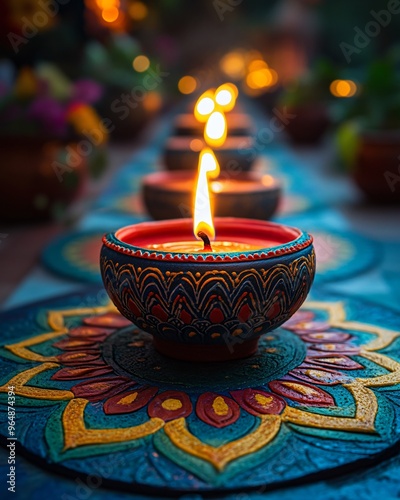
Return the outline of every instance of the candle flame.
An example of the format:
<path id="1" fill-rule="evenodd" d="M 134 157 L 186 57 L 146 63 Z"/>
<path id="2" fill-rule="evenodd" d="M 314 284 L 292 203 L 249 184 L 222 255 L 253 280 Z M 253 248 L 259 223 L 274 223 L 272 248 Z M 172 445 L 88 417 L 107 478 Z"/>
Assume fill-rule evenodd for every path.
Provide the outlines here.
<path id="1" fill-rule="evenodd" d="M 218 147 L 223 145 L 226 139 L 227 135 L 227 123 L 225 115 L 219 111 L 214 111 L 209 117 L 206 124 L 204 132 L 204 138 L 207 144 L 212 147 Z"/>
<path id="2" fill-rule="evenodd" d="M 199 158 L 199 162 L 197 182 L 195 196 L 193 226 L 194 233 L 197 239 L 200 231 L 204 232 L 211 240 L 215 238 L 215 231 L 213 223 L 212 212 L 210 198 L 210 191 L 208 183 L 208 178 L 216 178 L 219 174 L 220 169 L 216 158 L 212 150 L 208 148 L 204 148 L 201 152 Z"/>
<path id="3" fill-rule="evenodd" d="M 215 106 L 214 97 L 214 89 L 209 89 L 200 96 L 197 101 L 194 108 L 194 113 L 195 117 L 199 122 L 203 123 L 207 121 L 207 119 L 214 110 Z"/>

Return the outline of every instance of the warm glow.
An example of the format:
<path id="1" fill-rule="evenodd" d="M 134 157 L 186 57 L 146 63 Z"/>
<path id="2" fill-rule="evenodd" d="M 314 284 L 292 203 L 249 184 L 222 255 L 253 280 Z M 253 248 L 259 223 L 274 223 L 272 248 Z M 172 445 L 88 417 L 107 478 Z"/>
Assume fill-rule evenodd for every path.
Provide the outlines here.
<path id="1" fill-rule="evenodd" d="M 193 228 L 195 236 L 198 238 L 199 231 L 203 231 L 211 240 L 215 238 L 215 232 L 213 223 L 211 202 L 210 201 L 210 192 L 208 182 L 208 178 L 216 178 L 219 174 L 219 166 L 216 158 L 211 149 L 206 148 L 201 151 L 199 158 L 198 176 L 197 181 L 194 207 Z"/>
<path id="2" fill-rule="evenodd" d="M 119 15 L 119 11 L 118 8 L 114 7 L 109 7 L 111 8 L 107 8 L 102 11 L 102 18 L 107 22 L 111 23 L 117 20 Z"/>
<path id="3" fill-rule="evenodd" d="M 194 109 L 194 113 L 195 117 L 198 121 L 202 123 L 206 122 L 209 116 L 213 111 L 215 107 L 214 96 L 214 90 L 210 89 L 203 93 L 198 99 L 195 105 Z"/>
<path id="4" fill-rule="evenodd" d="M 209 146 L 214 147 L 218 147 L 223 145 L 226 139 L 227 135 L 227 124 L 226 119 L 224 114 L 218 111 L 214 111 L 210 116 L 207 121 L 204 132 L 204 136 L 205 140 Z"/>
<path id="5" fill-rule="evenodd" d="M 128 9 L 129 14 L 131 18 L 137 21 L 141 21 L 142 20 L 146 17 L 148 13 L 148 9 L 146 5 L 140 1 L 136 1 L 130 5 Z"/>
<path id="6" fill-rule="evenodd" d="M 188 75 L 181 78 L 178 83 L 178 87 L 179 91 L 183 94 L 190 94 L 194 92 L 196 90 L 197 86 L 197 82 L 195 78 L 191 76 Z"/>
<path id="7" fill-rule="evenodd" d="M 146 71 L 149 67 L 150 66 L 150 62 L 148 58 L 147 57 L 143 55 L 139 55 L 134 59 L 132 64 L 134 69 L 138 72 L 142 72 Z"/>
<path id="8" fill-rule="evenodd" d="M 348 98 L 354 96 L 357 91 L 357 85 L 351 80 L 334 80 L 330 86 L 330 90 L 332 94 L 336 97 Z"/>
<path id="9" fill-rule="evenodd" d="M 243 53 L 239 52 L 230 52 L 223 57 L 220 62 L 220 67 L 223 72 L 230 77 L 234 79 L 239 79 L 243 77 L 245 73 L 245 59 Z"/>
<path id="10" fill-rule="evenodd" d="M 233 109 L 235 105 L 238 94 L 238 90 L 235 85 L 230 83 L 226 83 L 217 88 L 214 98 L 217 105 L 224 111 L 229 111 Z"/>

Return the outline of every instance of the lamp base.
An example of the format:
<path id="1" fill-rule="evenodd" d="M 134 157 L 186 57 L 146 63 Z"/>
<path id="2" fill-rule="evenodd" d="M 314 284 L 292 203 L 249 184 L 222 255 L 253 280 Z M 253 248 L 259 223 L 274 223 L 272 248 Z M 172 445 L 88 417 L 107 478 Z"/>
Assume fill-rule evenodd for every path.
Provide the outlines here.
<path id="1" fill-rule="evenodd" d="M 157 338 L 153 338 L 153 344 L 156 350 L 162 354 L 169 357 L 180 360 L 198 362 L 216 362 L 234 360 L 249 357 L 256 352 L 259 338 L 253 339 L 238 343 L 234 346 L 230 345 L 225 345 L 186 344 L 168 341 Z"/>

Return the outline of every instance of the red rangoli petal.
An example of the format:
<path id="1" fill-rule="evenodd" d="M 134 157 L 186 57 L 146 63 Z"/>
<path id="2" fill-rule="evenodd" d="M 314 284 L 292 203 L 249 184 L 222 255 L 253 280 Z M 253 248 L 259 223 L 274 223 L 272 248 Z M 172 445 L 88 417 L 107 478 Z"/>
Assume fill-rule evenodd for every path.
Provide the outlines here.
<path id="1" fill-rule="evenodd" d="M 135 382 L 123 377 L 104 377 L 94 381 L 89 381 L 80 383 L 72 387 L 71 390 L 74 393 L 75 397 L 79 397 L 87 399 L 92 402 L 99 401 L 103 399 L 108 398 L 126 389 L 131 385 L 135 385 Z"/>
<path id="2" fill-rule="evenodd" d="M 266 391 L 249 388 L 242 390 L 230 392 L 232 396 L 242 408 L 252 415 L 257 416 L 264 414 L 280 414 L 286 406 L 285 400 L 276 395 Z"/>
<path id="3" fill-rule="evenodd" d="M 192 404 L 187 394 L 177 391 L 166 391 L 155 397 L 148 406 L 148 413 L 150 417 L 155 418 L 155 417 L 160 418 L 166 422 L 172 420 L 179 418 L 186 417 L 192 412 Z"/>
<path id="4" fill-rule="evenodd" d="M 201 395 L 198 399 L 196 406 L 196 413 L 199 418 L 206 423 L 215 427 L 220 428 L 230 425 L 237 421 L 240 415 L 240 409 L 237 403 L 233 400 L 225 396 L 224 396 L 209 392 Z"/>
<path id="5" fill-rule="evenodd" d="M 100 365 L 103 366 L 104 362 L 100 358 L 100 354 L 89 354 L 85 352 L 82 351 L 78 352 L 68 352 L 61 354 L 57 356 L 58 361 L 63 364 L 69 366 L 87 365 L 94 366 Z"/>
<path id="6" fill-rule="evenodd" d="M 86 351 L 91 350 L 97 350 L 99 345 L 98 343 L 91 341 L 83 340 L 75 338 L 67 338 L 53 344 L 53 346 L 66 351 L 74 351 L 78 350 L 79 351 L 83 349 Z"/>
<path id="7" fill-rule="evenodd" d="M 306 382 L 322 385 L 336 385 L 343 382 L 344 380 L 348 378 L 338 371 L 326 369 L 311 367 L 304 367 L 302 366 L 297 368 L 290 371 L 289 374 L 290 375 Z"/>
<path id="8" fill-rule="evenodd" d="M 335 332 L 317 332 L 313 333 L 308 333 L 302 336 L 302 340 L 306 342 L 313 343 L 341 343 L 345 342 L 351 338 L 351 335 L 347 333 Z"/>
<path id="9" fill-rule="evenodd" d="M 303 382 L 287 381 L 273 381 L 269 383 L 270 389 L 275 393 L 294 401 L 311 406 L 332 406 L 336 404 L 332 396 L 318 387 Z"/>
<path id="10" fill-rule="evenodd" d="M 63 368 L 56 372 L 51 378 L 54 380 L 75 380 L 96 377 L 112 373 L 112 367 L 105 367 L 71 367 Z"/>
<path id="11" fill-rule="evenodd" d="M 340 354 L 322 354 L 319 352 L 315 352 L 315 353 L 306 357 L 305 361 L 312 364 L 326 367 L 331 368 L 329 367 L 339 368 L 342 370 L 359 370 L 364 368 L 362 365 L 347 356 Z"/>
<path id="12" fill-rule="evenodd" d="M 359 352 L 359 347 L 353 345 L 349 345 L 345 343 L 319 343 L 317 344 L 311 344 L 309 349 L 316 351 L 322 351 L 330 353 L 340 353 L 355 354 Z"/>
<path id="13" fill-rule="evenodd" d="M 108 328 L 95 327 L 85 326 L 79 326 L 81 327 L 72 328 L 69 332 L 69 338 L 75 338 L 83 340 L 92 341 L 103 341 L 108 335 L 114 331 L 114 329 Z"/>
<path id="14" fill-rule="evenodd" d="M 106 327 L 113 328 L 122 328 L 133 324 L 128 320 L 118 313 L 105 313 L 105 314 L 93 316 L 84 319 L 83 322 L 85 325 Z"/>
<path id="15" fill-rule="evenodd" d="M 104 412 L 109 415 L 130 413 L 138 410 L 144 407 L 158 392 L 158 388 L 154 387 L 144 387 L 137 390 L 132 390 L 117 394 L 119 395 L 114 396 L 106 401 L 103 406 Z"/>

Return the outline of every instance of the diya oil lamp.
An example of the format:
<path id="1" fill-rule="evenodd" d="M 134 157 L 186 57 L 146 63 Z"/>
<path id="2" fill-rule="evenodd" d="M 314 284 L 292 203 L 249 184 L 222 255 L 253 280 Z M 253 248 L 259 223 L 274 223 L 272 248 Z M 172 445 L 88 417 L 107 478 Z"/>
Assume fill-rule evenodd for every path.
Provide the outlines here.
<path id="1" fill-rule="evenodd" d="M 153 337 L 154 346 L 160 353 L 176 359 L 207 362 L 229 360 L 251 356 L 256 350 L 260 335 L 276 328 L 289 319 L 303 303 L 310 289 L 315 274 L 315 257 L 311 237 L 298 229 L 259 220 L 235 218 L 217 218 L 213 221 L 210 198 L 209 180 L 218 176 L 218 164 L 211 150 L 204 150 L 201 155 L 196 190 L 193 219 L 180 219 L 142 223 L 125 227 L 104 236 L 100 264 L 103 281 L 108 294 L 120 313 Z"/>
<path id="2" fill-rule="evenodd" d="M 282 188 L 280 182 L 271 175 L 252 172 L 240 172 L 232 176 L 225 172 L 221 173 L 219 177 L 210 182 L 210 198 L 214 208 L 214 216 L 219 217 L 236 217 L 269 220 L 277 210 L 281 197 Z M 142 182 L 142 199 L 149 215 L 156 220 L 170 219 L 190 216 L 192 209 L 192 195 L 196 180 L 195 172 L 175 171 L 173 172 L 158 172 L 145 176 Z"/>
<path id="3" fill-rule="evenodd" d="M 204 126 L 204 140 L 190 136 L 173 136 L 166 143 L 164 154 L 165 165 L 168 170 L 187 170 L 196 171 L 197 167 L 198 153 L 207 145 L 213 148 L 222 170 L 229 170 L 234 168 L 240 171 L 247 171 L 251 169 L 253 161 L 253 139 L 248 135 L 239 135 L 227 137 L 228 123 L 225 114 L 234 108 L 237 96 L 237 87 L 230 83 L 219 86 L 216 90 L 211 89 L 203 93 L 199 98 L 194 107 L 194 119 L 199 125 L 199 130 Z"/>

